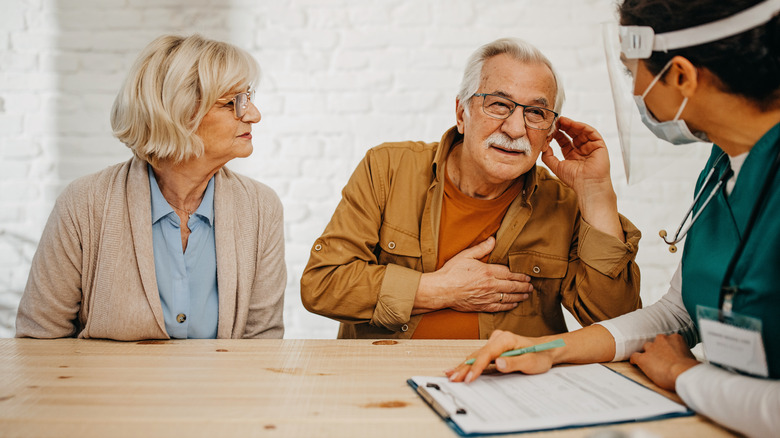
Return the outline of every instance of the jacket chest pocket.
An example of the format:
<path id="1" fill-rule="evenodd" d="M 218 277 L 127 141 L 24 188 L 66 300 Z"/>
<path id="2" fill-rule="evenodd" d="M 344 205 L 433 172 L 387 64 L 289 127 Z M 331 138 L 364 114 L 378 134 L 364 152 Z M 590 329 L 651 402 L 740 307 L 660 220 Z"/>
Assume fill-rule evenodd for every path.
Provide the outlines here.
<path id="1" fill-rule="evenodd" d="M 523 315 L 537 315 L 545 307 L 552 305 L 558 306 L 560 301 L 561 286 L 568 269 L 568 260 L 545 254 L 524 251 L 508 255 L 509 268 L 512 272 L 525 274 L 530 276 L 534 291 L 529 299 L 524 302 L 514 310 Z"/>
<path id="2" fill-rule="evenodd" d="M 377 258 L 380 265 L 394 264 L 405 267 L 417 270 L 421 270 L 421 252 L 419 239 L 403 232 L 401 232 L 387 226 L 383 226 L 380 230 Z"/>

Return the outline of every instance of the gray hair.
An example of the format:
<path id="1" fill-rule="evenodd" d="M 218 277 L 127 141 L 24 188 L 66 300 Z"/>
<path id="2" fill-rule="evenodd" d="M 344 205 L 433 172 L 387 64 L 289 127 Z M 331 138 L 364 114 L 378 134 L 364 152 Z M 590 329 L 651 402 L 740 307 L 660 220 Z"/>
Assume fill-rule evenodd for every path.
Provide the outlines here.
<path id="1" fill-rule="evenodd" d="M 557 91 L 553 110 L 559 114 L 565 99 L 565 96 L 561 80 L 549 59 L 534 46 L 520 39 L 514 38 L 501 38 L 490 43 L 483 45 L 472 54 L 467 61 L 466 66 L 457 96 L 465 111 L 468 116 L 468 104 L 473 94 L 477 92 L 480 82 L 482 69 L 485 61 L 497 55 L 506 54 L 521 62 L 532 63 L 541 63 L 549 67 L 554 77 Z"/>

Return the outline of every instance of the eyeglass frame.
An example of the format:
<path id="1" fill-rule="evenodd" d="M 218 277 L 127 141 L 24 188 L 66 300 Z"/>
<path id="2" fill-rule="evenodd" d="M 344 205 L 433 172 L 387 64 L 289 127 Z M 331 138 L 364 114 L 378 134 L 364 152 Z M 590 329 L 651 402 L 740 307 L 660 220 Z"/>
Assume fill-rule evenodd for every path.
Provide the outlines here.
<path id="1" fill-rule="evenodd" d="M 513 114 L 517 107 L 523 107 L 523 118 L 525 126 L 530 129 L 541 130 L 548 130 L 555 124 L 555 120 L 558 118 L 559 114 L 553 110 L 535 105 L 524 105 L 516 102 L 504 96 L 491 93 L 474 93 L 471 97 L 483 97 L 482 109 L 484 114 L 492 118 L 500 120 L 506 120 Z M 485 98 L 488 96 L 497 97 L 509 101 L 515 105 L 509 112 L 506 117 L 498 117 L 488 113 L 485 109 Z M 549 126 L 545 128 L 538 128 L 530 126 L 527 122 L 525 112 L 527 108 L 533 108 L 540 109 L 544 111 L 548 111 L 554 114 L 554 116 Z"/>
<path id="2" fill-rule="evenodd" d="M 233 98 L 229 99 L 225 98 L 217 99 L 217 102 L 226 104 L 229 102 L 233 102 L 234 108 L 234 114 L 237 119 L 241 119 L 246 113 L 247 108 L 249 103 L 253 102 L 255 95 L 255 90 L 253 89 L 248 90 L 250 91 L 237 93 Z M 239 105 L 239 96 L 243 96 L 241 95 L 246 96 L 246 103 L 243 105 Z M 239 115 L 239 109 L 242 112 Z"/>

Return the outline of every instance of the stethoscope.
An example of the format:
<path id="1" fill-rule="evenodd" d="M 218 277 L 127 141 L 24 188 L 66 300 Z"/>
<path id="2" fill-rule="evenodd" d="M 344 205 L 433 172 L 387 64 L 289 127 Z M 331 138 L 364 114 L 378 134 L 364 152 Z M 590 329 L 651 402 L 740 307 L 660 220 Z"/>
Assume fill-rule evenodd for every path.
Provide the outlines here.
<path id="1" fill-rule="evenodd" d="M 717 166 L 722 159 L 727 156 L 723 151 L 720 156 L 715 161 L 707 175 L 703 184 L 696 194 L 691 205 L 676 231 L 674 236 L 671 240 L 667 240 L 667 231 L 662 229 L 659 233 L 660 236 L 669 247 L 670 253 L 674 253 L 678 250 L 676 244 L 683 240 L 686 235 L 706 207 L 724 184 L 734 174 L 730 166 L 719 178 L 717 183 L 713 188 L 705 200 L 703 204 L 693 217 L 687 227 L 683 228 L 692 212 L 715 173 Z"/>

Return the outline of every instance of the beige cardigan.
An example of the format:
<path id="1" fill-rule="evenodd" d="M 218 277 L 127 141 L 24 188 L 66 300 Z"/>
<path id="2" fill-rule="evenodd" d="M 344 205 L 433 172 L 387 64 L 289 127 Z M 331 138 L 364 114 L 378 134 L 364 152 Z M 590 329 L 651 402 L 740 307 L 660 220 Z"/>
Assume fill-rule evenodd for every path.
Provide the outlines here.
<path id="1" fill-rule="evenodd" d="M 61 337 L 100 338 L 120 340 L 167 339 L 155 272 L 152 238 L 150 192 L 146 161 L 134 158 L 95 174 L 78 179 L 69 185 L 58 199 L 48 221 L 32 263 L 27 285 L 19 306 L 16 323 L 16 337 L 55 338 Z M 218 338 L 281 338 L 283 334 L 283 301 L 286 282 L 282 205 L 276 194 L 267 186 L 223 168 L 216 174 L 214 203 L 219 305 Z"/>

